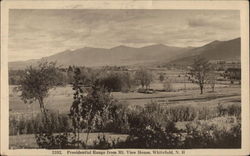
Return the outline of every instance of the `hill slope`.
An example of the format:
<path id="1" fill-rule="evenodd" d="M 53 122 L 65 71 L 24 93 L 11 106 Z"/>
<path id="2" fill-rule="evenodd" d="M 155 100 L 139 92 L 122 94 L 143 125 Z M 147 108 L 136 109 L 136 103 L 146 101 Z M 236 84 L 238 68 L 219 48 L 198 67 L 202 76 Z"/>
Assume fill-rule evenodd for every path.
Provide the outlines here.
<path id="1" fill-rule="evenodd" d="M 185 55 L 182 56 L 182 57 L 170 62 L 170 63 L 175 64 L 191 64 L 196 57 L 199 56 L 206 58 L 210 60 L 236 60 L 240 59 L 241 49 L 241 42 L 240 38 L 237 38 L 232 40 L 226 41 L 215 41 L 205 45 L 204 46 L 192 49 Z"/>

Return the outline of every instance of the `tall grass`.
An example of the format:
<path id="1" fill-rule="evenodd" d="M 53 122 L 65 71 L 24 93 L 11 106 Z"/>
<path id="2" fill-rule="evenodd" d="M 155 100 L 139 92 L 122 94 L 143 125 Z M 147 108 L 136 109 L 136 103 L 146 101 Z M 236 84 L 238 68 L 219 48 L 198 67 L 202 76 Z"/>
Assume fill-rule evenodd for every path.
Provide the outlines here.
<path id="1" fill-rule="evenodd" d="M 23 116 L 19 117 L 15 116 L 10 116 L 9 127 L 9 131 L 10 135 L 28 134 L 32 134 L 37 133 L 41 131 L 45 128 L 45 123 L 46 125 L 45 119 L 42 114 L 38 114 L 33 117 L 29 117 L 29 118 Z M 71 122 L 67 114 L 60 114 L 55 112 L 51 112 L 49 113 L 48 114 L 48 119 L 51 124 L 51 128 L 55 133 L 66 132 L 70 132 L 72 127 Z"/>
<path id="2" fill-rule="evenodd" d="M 241 146 L 241 120 L 239 120 L 235 117 L 231 117 L 227 116 L 229 117 L 221 117 L 208 121 L 200 121 L 190 122 L 190 123 L 186 125 L 186 133 L 184 144 L 184 148 L 240 148 Z"/>
<path id="3" fill-rule="evenodd" d="M 126 104 L 118 103 L 112 107 L 106 121 L 103 123 L 102 127 L 97 127 L 93 130 L 96 131 L 122 133 L 129 133 L 131 129 L 131 122 L 135 121 L 142 114 L 151 120 L 160 124 L 165 125 L 170 121 L 174 122 L 178 122 L 198 120 L 207 120 L 218 117 L 225 116 L 234 116 L 239 119 L 241 115 L 241 108 L 239 104 L 223 105 L 219 103 L 217 107 L 201 106 L 190 106 L 180 105 L 163 107 L 163 106 L 155 102 L 148 103 L 144 107 L 136 106 L 129 108 Z M 38 132 L 44 128 L 45 121 L 44 120 L 43 115 L 39 114 L 34 117 L 27 118 L 23 116 L 19 117 L 15 116 L 10 116 L 9 129 L 10 135 L 27 134 L 33 134 Z M 72 128 L 71 121 L 67 114 L 60 114 L 56 112 L 50 112 L 48 116 L 50 122 L 52 126 L 51 128 L 55 133 L 66 132 L 64 131 L 71 132 Z"/>

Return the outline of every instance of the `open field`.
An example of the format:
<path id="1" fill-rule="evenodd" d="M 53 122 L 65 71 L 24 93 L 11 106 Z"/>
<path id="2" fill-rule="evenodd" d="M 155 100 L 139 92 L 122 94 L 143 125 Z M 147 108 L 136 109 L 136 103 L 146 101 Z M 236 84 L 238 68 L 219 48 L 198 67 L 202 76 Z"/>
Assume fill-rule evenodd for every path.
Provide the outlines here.
<path id="1" fill-rule="evenodd" d="M 215 92 L 211 92 L 209 87 L 205 90 L 205 94 L 201 95 L 198 93 L 200 92 L 196 84 L 189 84 L 186 86 L 196 86 L 196 89 L 191 89 L 183 90 L 172 92 L 156 92 L 152 94 L 148 94 L 133 92 L 124 93 L 120 92 L 112 92 L 113 97 L 120 101 L 124 101 L 130 105 L 143 105 L 149 103 L 151 100 L 156 101 L 160 101 L 164 99 L 168 105 L 176 104 L 193 105 L 197 104 L 200 105 L 204 104 L 212 105 L 220 103 L 224 103 L 228 104 L 233 103 L 240 103 L 240 87 L 237 85 L 216 85 Z M 49 97 L 45 99 L 46 108 L 54 110 L 60 112 L 58 113 L 63 113 L 68 112 L 73 100 L 73 92 L 70 86 L 64 87 L 59 87 L 51 91 L 51 93 Z M 39 112 L 39 105 L 36 101 L 32 104 L 25 104 L 20 98 L 13 90 L 14 86 L 10 86 L 10 97 L 9 99 L 10 103 L 9 107 L 10 111 L 10 114 L 22 114 L 32 112 L 34 113 Z M 184 84 L 177 83 L 176 85 L 179 86 L 181 85 L 184 86 Z M 156 86 L 160 84 L 152 84 Z"/>

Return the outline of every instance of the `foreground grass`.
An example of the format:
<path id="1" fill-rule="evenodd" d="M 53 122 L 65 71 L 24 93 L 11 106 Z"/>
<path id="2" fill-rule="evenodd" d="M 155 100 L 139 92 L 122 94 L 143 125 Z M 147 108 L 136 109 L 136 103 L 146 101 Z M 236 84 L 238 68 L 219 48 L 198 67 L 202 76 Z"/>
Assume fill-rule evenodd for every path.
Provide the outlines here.
<path id="1" fill-rule="evenodd" d="M 23 149 L 21 148 L 28 149 L 39 148 L 36 142 L 35 135 L 33 134 L 23 134 L 25 135 L 20 135 L 10 136 L 9 139 L 9 148 L 12 149 Z M 96 139 L 97 140 L 98 135 L 102 135 L 104 134 L 109 140 L 118 139 L 122 141 L 127 140 L 125 139 L 129 136 L 125 134 L 106 133 L 91 133 L 89 134 L 88 145 L 93 145 L 93 143 Z M 86 133 L 80 133 L 80 138 L 81 140 L 85 140 L 86 138 Z"/>

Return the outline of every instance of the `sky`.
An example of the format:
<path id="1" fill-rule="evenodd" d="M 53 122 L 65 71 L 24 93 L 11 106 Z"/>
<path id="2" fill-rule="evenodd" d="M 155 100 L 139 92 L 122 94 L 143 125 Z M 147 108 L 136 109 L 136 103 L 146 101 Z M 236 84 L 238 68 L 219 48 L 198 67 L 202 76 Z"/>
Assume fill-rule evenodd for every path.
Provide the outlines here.
<path id="1" fill-rule="evenodd" d="M 155 44 L 164 44 L 170 46 L 184 47 L 191 46 L 195 47 L 204 45 L 215 40 L 228 40 L 240 37 L 240 16 L 239 11 L 233 10 L 108 10 L 110 9 L 103 10 L 97 9 L 93 10 L 79 9 L 50 10 L 42 9 L 31 10 L 19 9 L 14 9 L 9 11 L 9 61 L 18 61 L 23 60 L 36 59 L 48 56 L 67 50 L 72 50 L 85 47 L 112 48 L 116 46 L 123 45 L 134 47 L 140 47 Z"/>

